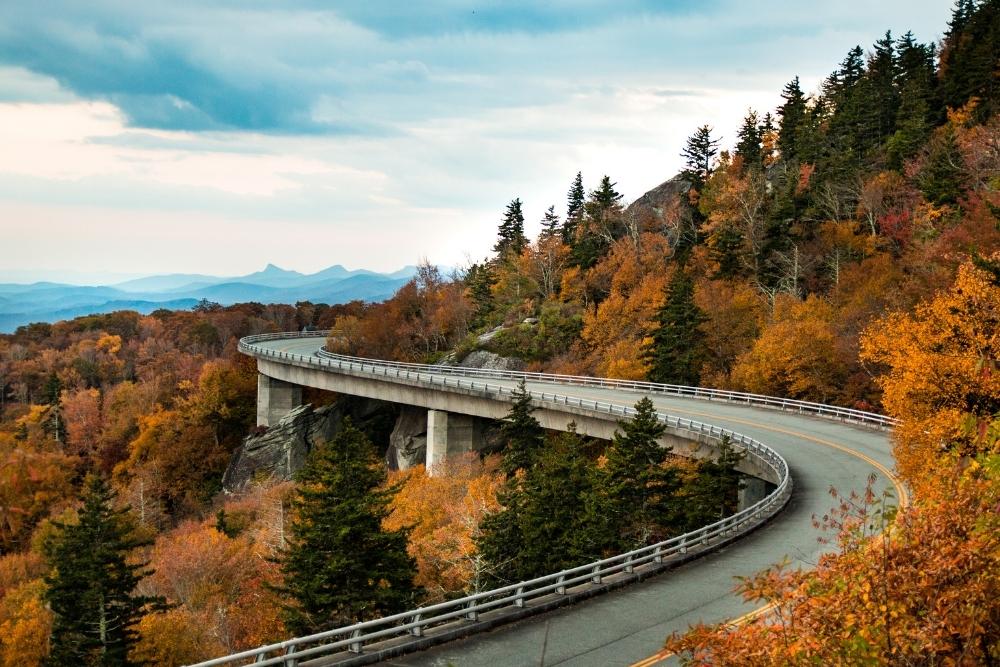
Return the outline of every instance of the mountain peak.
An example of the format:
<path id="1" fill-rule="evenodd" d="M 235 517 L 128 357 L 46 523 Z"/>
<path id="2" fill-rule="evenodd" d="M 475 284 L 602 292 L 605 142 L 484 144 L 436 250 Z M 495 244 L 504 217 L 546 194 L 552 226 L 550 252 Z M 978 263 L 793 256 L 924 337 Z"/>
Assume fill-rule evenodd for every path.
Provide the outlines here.
<path id="1" fill-rule="evenodd" d="M 261 273 L 288 273 L 289 271 L 281 268 L 272 263 L 268 263 Z"/>

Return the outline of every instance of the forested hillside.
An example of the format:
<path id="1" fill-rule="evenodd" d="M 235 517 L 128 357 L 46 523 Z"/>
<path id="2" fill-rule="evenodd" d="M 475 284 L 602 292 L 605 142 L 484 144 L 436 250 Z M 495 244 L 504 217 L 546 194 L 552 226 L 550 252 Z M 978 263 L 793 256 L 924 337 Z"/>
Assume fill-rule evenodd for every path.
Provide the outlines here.
<path id="1" fill-rule="evenodd" d="M 365 434 L 351 426 L 312 457 L 297 483 L 262 479 L 238 496 L 220 494 L 222 476 L 233 452 L 254 428 L 256 368 L 235 349 L 241 335 L 312 327 L 337 330 L 330 349 L 379 358 L 432 362 L 482 349 L 523 360 L 529 369 L 736 389 L 886 412 L 902 420 L 894 440 L 899 472 L 915 492 L 914 506 L 898 512 L 874 497 L 830 499 L 838 549 L 811 574 L 774 570 L 744 584 L 745 593 L 780 610 L 741 629 L 703 627 L 669 645 L 698 664 L 989 664 L 1000 660 L 1000 546 L 997 525 L 1000 388 L 1000 1 L 960 0 L 939 46 L 887 32 L 866 49 L 855 47 L 815 92 L 790 79 L 776 109 L 749 110 L 740 128 L 695 127 L 682 150 L 686 169 L 629 206 L 611 176 L 568 174 L 568 194 L 555 193 L 538 238 L 528 239 L 518 193 L 501 212 L 494 254 L 449 277 L 426 265 L 389 300 L 376 304 L 270 306 L 201 304 L 192 311 L 119 312 L 24 328 L 0 337 L 0 664 L 38 664 L 48 656 L 94 656 L 106 645 L 70 620 L 86 616 L 87 599 L 72 596 L 74 572 L 110 567 L 138 585 L 103 592 L 125 601 L 116 651 L 153 664 L 182 664 L 399 608 L 537 574 L 669 535 L 732 511 L 737 484 L 732 451 L 717 461 L 685 463 L 654 447 L 656 423 L 637 417 L 611 444 L 541 432 L 527 402 L 516 403 L 502 432 L 508 447 L 503 457 L 453 462 L 449 475 L 428 478 L 421 467 L 389 475 Z M 344 549 L 332 527 L 345 515 L 387 555 L 367 599 L 347 599 L 335 585 L 342 568 L 320 582 L 310 549 Z M 96 531 L 110 536 L 100 563 L 79 545 Z M 553 506 L 561 510 L 559 530 L 541 535 L 537 529 Z M 624 506 L 645 508 L 609 528 Z M 316 391 L 307 401 L 332 401 Z"/>

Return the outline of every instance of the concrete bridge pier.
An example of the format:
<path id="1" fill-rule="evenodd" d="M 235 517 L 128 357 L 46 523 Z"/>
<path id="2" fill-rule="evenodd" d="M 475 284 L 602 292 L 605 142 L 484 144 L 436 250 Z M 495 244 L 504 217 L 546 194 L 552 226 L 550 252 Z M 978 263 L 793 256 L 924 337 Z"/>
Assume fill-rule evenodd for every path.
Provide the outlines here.
<path id="1" fill-rule="evenodd" d="M 471 416 L 439 410 L 429 409 L 427 417 L 426 466 L 427 473 L 432 476 L 435 474 L 435 467 L 439 467 L 448 457 L 480 449 L 483 441 L 480 425 L 477 419 Z"/>
<path id="2" fill-rule="evenodd" d="M 272 378 L 259 372 L 258 377 L 257 402 L 257 426 L 271 426 L 275 424 L 292 410 L 302 404 L 302 386 Z"/>
<path id="3" fill-rule="evenodd" d="M 738 494 L 738 511 L 745 509 L 762 500 L 776 487 L 765 480 L 760 478 L 748 475 L 744 475 L 742 481 L 743 485 Z"/>

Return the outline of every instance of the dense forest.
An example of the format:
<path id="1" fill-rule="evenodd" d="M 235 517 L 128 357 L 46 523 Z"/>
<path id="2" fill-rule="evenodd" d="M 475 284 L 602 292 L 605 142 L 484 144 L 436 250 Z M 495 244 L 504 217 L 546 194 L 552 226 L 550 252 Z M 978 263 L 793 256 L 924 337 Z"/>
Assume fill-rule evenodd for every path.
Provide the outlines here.
<path id="1" fill-rule="evenodd" d="M 307 327 L 338 330 L 330 349 L 381 358 L 433 362 L 481 349 L 523 361 L 528 369 L 736 389 L 880 411 L 902 420 L 893 437 L 898 470 L 915 495 L 907 509 L 874 495 L 834 498 L 827 522 L 837 548 L 811 572 L 768 571 L 742 585 L 744 594 L 777 610 L 741 627 L 699 627 L 667 645 L 696 664 L 989 664 L 1000 660 L 1000 374 L 1000 1 L 959 0 L 940 45 L 886 33 L 867 50 L 852 48 L 817 91 L 804 91 L 797 77 L 788 82 L 774 111 L 749 110 L 725 148 L 714 127 L 695 127 L 682 152 L 686 169 L 628 207 L 608 175 L 588 191 L 582 173 L 570 179 L 565 204 L 548 208 L 538 238 L 527 239 L 522 201 L 515 197 L 502 212 L 493 255 L 449 277 L 427 265 L 391 299 L 379 304 L 201 305 L 192 311 L 120 312 L 26 327 L 0 338 L 0 664 L 98 664 L 98 655 L 114 656 L 115 663 L 180 664 L 511 580 L 526 578 L 703 524 L 734 508 L 736 454 L 725 450 L 717 461 L 685 462 L 654 446 L 658 428 L 645 405 L 610 444 L 540 430 L 525 396 L 512 405 L 501 456 L 451 461 L 449 474 L 430 477 L 419 467 L 389 474 L 368 435 L 351 425 L 314 453 L 295 482 L 261 479 L 240 495 L 220 494 L 222 476 L 233 452 L 254 426 L 256 366 L 235 350 L 239 336 Z M 337 552 L 336 530 L 347 517 L 365 539 L 379 586 L 345 595 L 351 564 L 311 561 L 318 547 Z M 98 607 L 114 614 L 113 632 L 95 637 L 88 614 Z M 555 531 L 539 518 L 554 507 L 564 512 Z M 81 573 L 114 572 L 105 589 Z M 334 400 L 317 392 L 306 397 L 315 404 Z"/>

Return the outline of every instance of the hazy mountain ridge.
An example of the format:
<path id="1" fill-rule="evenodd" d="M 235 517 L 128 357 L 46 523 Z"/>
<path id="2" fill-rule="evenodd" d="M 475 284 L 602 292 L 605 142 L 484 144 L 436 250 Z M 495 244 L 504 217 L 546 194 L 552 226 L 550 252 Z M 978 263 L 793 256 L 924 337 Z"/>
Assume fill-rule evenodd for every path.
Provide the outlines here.
<path id="1" fill-rule="evenodd" d="M 198 274 L 171 274 L 147 276 L 111 285 L 80 286 L 46 281 L 29 284 L 0 284 L 0 332 L 11 332 L 19 326 L 38 321 L 50 322 L 91 314 L 127 309 L 147 313 L 160 308 L 182 309 L 192 307 L 203 299 L 226 305 L 250 301 L 293 304 L 299 301 L 312 301 L 318 303 L 341 303 L 358 299 L 372 301 L 389 298 L 416 273 L 416 267 L 410 266 L 385 274 L 363 269 L 350 270 L 338 264 L 311 274 L 288 270 L 269 264 L 263 270 L 243 276 L 227 277 Z"/>

